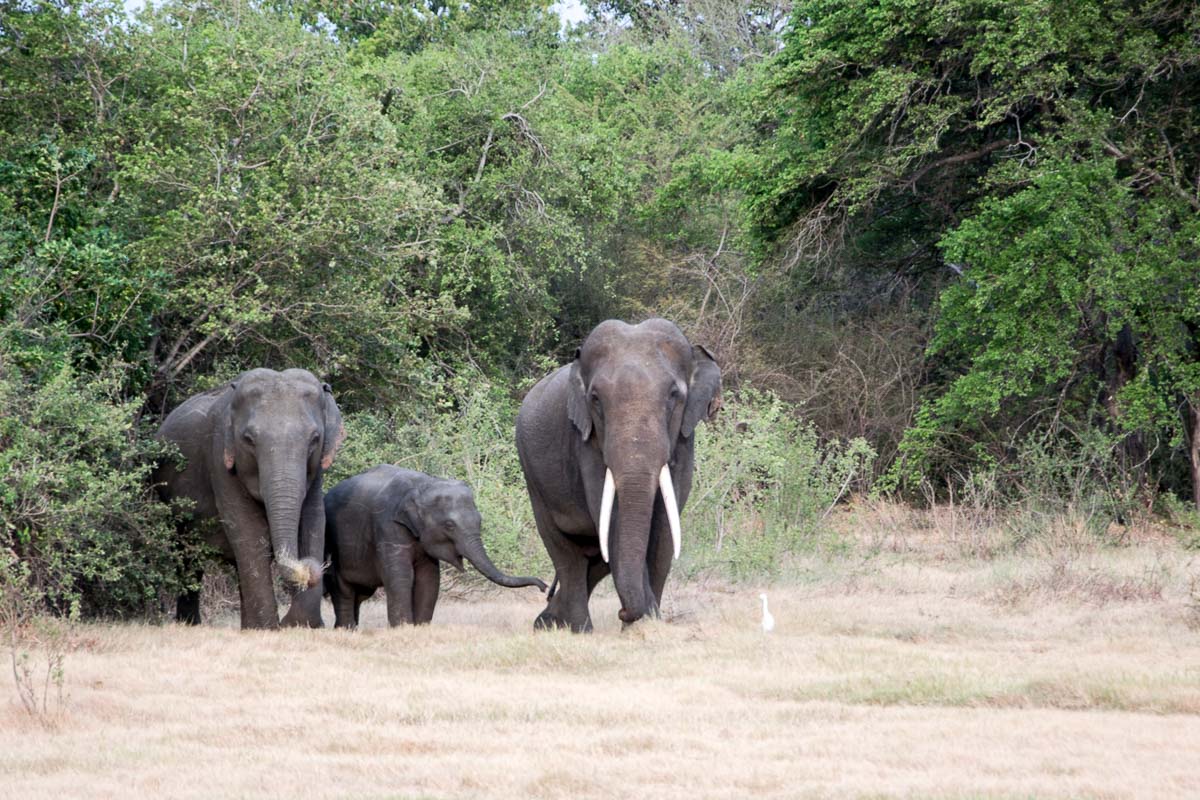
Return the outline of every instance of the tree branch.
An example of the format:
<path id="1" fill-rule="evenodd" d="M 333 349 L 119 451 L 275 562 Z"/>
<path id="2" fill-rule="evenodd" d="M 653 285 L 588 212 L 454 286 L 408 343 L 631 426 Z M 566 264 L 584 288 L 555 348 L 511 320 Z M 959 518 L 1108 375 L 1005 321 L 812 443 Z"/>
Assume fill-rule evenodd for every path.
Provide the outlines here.
<path id="1" fill-rule="evenodd" d="M 1013 141 L 1005 140 L 1000 140 L 988 144 L 976 150 L 946 157 L 930 163 L 919 169 L 904 183 L 904 187 L 910 189 L 915 188 L 916 183 L 932 170 L 945 166 L 972 161 L 982 158 L 997 150 L 1013 145 Z"/>

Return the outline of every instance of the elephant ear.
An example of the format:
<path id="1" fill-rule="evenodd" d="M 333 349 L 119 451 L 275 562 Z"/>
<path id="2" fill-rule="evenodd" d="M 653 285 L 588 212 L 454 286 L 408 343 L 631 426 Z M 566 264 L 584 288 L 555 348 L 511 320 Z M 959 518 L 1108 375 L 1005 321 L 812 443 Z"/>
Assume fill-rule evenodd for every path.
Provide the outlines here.
<path id="1" fill-rule="evenodd" d="M 345 431 L 340 411 L 333 397 L 331 386 L 327 383 L 322 384 L 324 403 L 324 432 L 321 465 L 322 469 L 329 469 L 334 459 L 335 454 L 345 438 Z"/>
<path id="2" fill-rule="evenodd" d="M 223 462 L 225 467 L 230 474 L 236 474 L 234 440 L 235 435 L 232 411 L 232 397 L 230 402 L 224 406 L 223 433 Z M 227 388 L 231 391 L 236 390 L 237 386 L 236 381 L 231 381 Z"/>
<path id="3" fill-rule="evenodd" d="M 587 441 L 592 431 L 592 420 L 587 401 L 586 392 L 579 366 L 580 349 L 576 349 L 575 360 L 570 368 L 567 404 L 568 416 L 575 427 L 579 430 L 582 440 Z"/>
<path id="4" fill-rule="evenodd" d="M 413 488 L 397 502 L 392 515 L 394 521 L 402 531 L 407 533 L 415 540 L 420 541 L 421 524 L 419 490 Z"/>
<path id="5" fill-rule="evenodd" d="M 691 438 L 699 421 L 712 419 L 721 406 L 721 371 L 712 354 L 701 344 L 693 346 L 693 368 L 689 383 L 689 389 L 681 429 L 681 435 L 686 438 Z"/>

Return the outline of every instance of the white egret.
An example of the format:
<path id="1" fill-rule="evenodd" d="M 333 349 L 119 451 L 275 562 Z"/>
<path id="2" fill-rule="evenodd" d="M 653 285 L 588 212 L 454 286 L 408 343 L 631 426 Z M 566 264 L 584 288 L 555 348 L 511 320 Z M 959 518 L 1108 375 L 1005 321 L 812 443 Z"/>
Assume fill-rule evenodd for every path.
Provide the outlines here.
<path id="1" fill-rule="evenodd" d="M 775 621 L 773 616 L 768 609 L 767 595 L 763 593 L 759 595 L 762 602 L 762 617 L 761 624 L 764 633 L 769 633 L 775 628 Z"/>

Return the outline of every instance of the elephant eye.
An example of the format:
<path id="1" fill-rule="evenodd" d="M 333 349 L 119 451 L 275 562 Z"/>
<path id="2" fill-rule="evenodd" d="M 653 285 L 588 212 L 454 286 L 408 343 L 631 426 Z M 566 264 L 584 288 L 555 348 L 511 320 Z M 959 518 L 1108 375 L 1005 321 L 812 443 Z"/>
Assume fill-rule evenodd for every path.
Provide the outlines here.
<path id="1" fill-rule="evenodd" d="M 250 432 L 244 432 L 242 437 L 245 443 L 253 447 L 255 443 L 254 438 Z"/>

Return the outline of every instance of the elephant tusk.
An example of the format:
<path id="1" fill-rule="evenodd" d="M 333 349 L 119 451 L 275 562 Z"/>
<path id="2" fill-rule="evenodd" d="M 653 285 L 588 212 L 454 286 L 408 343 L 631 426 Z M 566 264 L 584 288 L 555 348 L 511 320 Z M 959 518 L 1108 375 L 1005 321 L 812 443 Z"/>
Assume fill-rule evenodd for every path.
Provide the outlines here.
<path id="1" fill-rule="evenodd" d="M 659 474 L 659 487 L 661 491 L 667 515 L 672 537 L 674 552 L 674 559 L 678 559 L 681 552 L 681 531 L 679 511 L 672 480 L 668 465 L 664 464 Z"/>
<path id="2" fill-rule="evenodd" d="M 600 549 L 602 557 L 605 562 L 609 562 L 609 554 L 608 541 L 612 508 L 616 492 L 614 478 L 610 468 L 606 468 L 606 472 L 600 511 L 599 526 Z"/>

